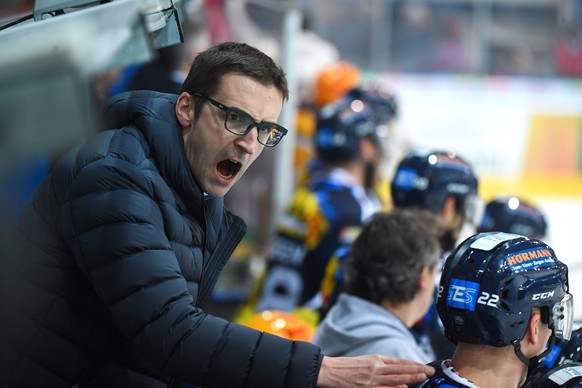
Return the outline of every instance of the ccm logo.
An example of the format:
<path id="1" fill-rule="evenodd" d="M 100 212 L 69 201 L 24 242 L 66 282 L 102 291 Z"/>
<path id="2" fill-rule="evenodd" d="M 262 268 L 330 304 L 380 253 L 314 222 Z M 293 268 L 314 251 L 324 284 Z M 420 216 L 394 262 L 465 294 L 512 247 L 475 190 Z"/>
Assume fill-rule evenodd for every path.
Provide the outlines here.
<path id="1" fill-rule="evenodd" d="M 555 291 L 550 291 L 552 292 L 547 292 L 535 294 L 533 295 L 532 300 L 538 300 L 550 298 L 554 296 Z"/>

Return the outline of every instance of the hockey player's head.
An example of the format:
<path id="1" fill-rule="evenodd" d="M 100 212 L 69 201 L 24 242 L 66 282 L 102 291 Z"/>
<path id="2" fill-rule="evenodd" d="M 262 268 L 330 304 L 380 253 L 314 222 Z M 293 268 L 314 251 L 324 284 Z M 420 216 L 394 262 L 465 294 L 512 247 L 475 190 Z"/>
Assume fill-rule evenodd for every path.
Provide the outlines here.
<path id="1" fill-rule="evenodd" d="M 318 73 L 315 81 L 314 100 L 314 105 L 318 109 L 343 97 L 351 90 L 359 85 L 361 80 L 361 75 L 359 69 L 350 63 L 344 61 L 340 61 L 324 66 Z"/>
<path id="2" fill-rule="evenodd" d="M 524 199 L 513 196 L 500 196 L 487 203 L 482 220 L 478 228 L 478 232 L 498 231 L 503 232 L 520 234 L 538 239 L 544 239 L 546 235 L 547 224 L 544 214 L 535 206 Z"/>
<path id="3" fill-rule="evenodd" d="M 365 186 L 370 187 L 374 185 L 374 181 L 384 154 L 383 138 L 386 134 L 386 129 L 382 127 L 380 120 L 387 120 L 393 112 L 393 99 L 376 91 L 368 91 L 361 89 L 355 89 L 340 99 L 321 108 L 318 113 L 317 126 L 314 140 L 317 157 L 323 164 L 340 166 L 348 163 L 359 162 L 365 170 L 366 182 Z"/>
<path id="4" fill-rule="evenodd" d="M 391 193 L 393 205 L 400 208 L 406 208 L 415 207 L 425 209 L 441 216 L 443 225 L 448 231 L 442 242 L 443 250 L 452 250 L 458 237 L 462 226 L 465 221 L 476 224 L 479 218 L 478 183 L 478 179 L 471 165 L 455 153 L 442 150 L 414 150 L 404 157 L 398 165 L 391 182 Z"/>
<path id="5" fill-rule="evenodd" d="M 489 232 L 475 235 L 462 242 L 445 261 L 437 297 L 437 310 L 443 324 L 447 337 L 456 343 L 460 342 L 500 347 L 512 345 L 519 359 L 532 369 L 551 348 L 551 344 L 544 352 L 528 358 L 522 352 L 521 343 L 529 329 L 530 321 L 535 314 L 539 315 L 541 323 L 551 330 L 550 345 L 554 338 L 569 339 L 572 331 L 573 305 L 572 296 L 569 292 L 567 266 L 557 259 L 553 249 L 542 241 L 515 234 Z"/>

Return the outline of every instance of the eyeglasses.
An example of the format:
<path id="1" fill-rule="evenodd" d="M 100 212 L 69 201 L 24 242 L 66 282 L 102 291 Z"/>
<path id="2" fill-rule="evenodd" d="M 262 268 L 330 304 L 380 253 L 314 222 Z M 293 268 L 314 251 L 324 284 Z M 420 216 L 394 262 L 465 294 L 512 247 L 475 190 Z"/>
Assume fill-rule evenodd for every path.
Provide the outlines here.
<path id="1" fill-rule="evenodd" d="M 247 113 L 239 109 L 226 106 L 207 96 L 200 93 L 192 93 L 192 95 L 202 98 L 226 113 L 225 116 L 224 127 L 230 132 L 239 136 L 243 136 L 250 132 L 255 127 L 257 127 L 257 140 L 262 144 L 268 147 L 275 147 L 287 133 L 287 129 L 275 123 L 267 122 L 256 122 L 253 117 Z"/>

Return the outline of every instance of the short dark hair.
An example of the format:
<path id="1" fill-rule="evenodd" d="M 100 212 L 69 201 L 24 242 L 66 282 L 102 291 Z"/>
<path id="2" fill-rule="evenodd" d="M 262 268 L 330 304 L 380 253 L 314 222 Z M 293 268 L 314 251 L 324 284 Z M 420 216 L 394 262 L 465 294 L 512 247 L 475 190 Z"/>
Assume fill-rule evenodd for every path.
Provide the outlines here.
<path id="1" fill-rule="evenodd" d="M 437 265 L 441 252 L 439 242 L 440 228 L 437 217 L 427 210 L 413 209 L 395 209 L 389 212 L 380 212 L 372 216 L 369 221 L 365 223 L 360 234 L 354 242 L 345 266 L 345 290 L 351 294 L 378 304 L 386 299 L 396 305 L 402 304 L 412 300 L 418 291 L 420 273 L 423 267 L 433 268 Z"/>
<path id="2" fill-rule="evenodd" d="M 268 56 L 256 48 L 244 43 L 234 42 L 225 42 L 206 49 L 197 55 L 193 61 L 188 75 L 183 84 L 181 92 L 198 93 L 212 96 L 220 86 L 223 76 L 227 74 L 238 73 L 251 77 L 266 86 L 274 85 L 281 93 L 284 100 L 288 100 L 289 92 L 285 72 Z M 197 112 L 200 107 L 196 106 Z"/>

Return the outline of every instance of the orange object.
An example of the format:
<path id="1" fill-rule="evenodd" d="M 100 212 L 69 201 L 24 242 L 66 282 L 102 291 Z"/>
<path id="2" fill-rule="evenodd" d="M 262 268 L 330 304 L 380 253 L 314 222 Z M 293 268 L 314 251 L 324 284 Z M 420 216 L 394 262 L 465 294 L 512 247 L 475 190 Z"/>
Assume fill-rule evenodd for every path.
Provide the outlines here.
<path id="1" fill-rule="evenodd" d="M 357 86 L 360 82 L 361 77 L 360 72 L 354 65 L 344 61 L 341 61 L 324 67 L 319 73 L 316 80 L 314 101 L 314 105 L 319 108 L 338 99 Z"/>
<path id="2" fill-rule="evenodd" d="M 305 341 L 310 341 L 313 336 L 315 329 L 313 326 L 306 321 L 289 313 L 273 310 L 266 310 L 253 316 L 245 325 L 254 329 L 292 340 Z"/>

